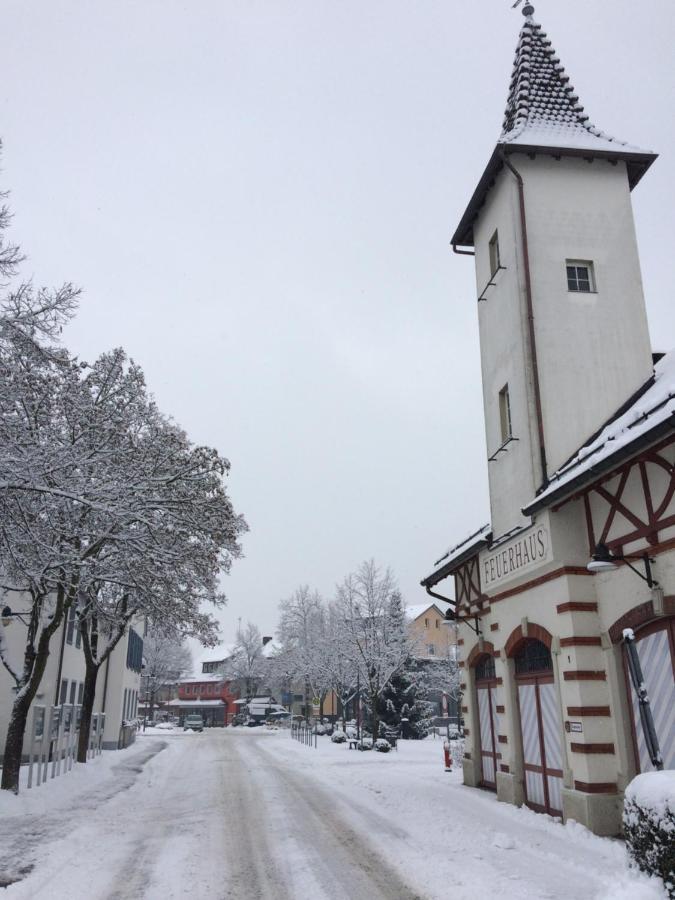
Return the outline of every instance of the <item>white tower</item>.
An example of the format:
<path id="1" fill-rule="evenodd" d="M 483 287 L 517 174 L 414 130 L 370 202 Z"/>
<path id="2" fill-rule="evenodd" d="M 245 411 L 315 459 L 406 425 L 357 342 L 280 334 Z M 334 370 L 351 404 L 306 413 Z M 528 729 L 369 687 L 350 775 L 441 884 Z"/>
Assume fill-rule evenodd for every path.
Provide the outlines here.
<path id="1" fill-rule="evenodd" d="M 523 10 L 526 19 L 519 37 L 502 133 L 483 175 L 453 237 L 453 248 L 475 247 L 485 420 L 488 451 L 493 533 L 498 536 L 525 522 L 519 511 L 551 474 L 648 381 L 653 368 L 630 193 L 657 155 L 611 138 L 591 125 L 545 32 L 533 19 L 534 8 L 528 3 Z"/>

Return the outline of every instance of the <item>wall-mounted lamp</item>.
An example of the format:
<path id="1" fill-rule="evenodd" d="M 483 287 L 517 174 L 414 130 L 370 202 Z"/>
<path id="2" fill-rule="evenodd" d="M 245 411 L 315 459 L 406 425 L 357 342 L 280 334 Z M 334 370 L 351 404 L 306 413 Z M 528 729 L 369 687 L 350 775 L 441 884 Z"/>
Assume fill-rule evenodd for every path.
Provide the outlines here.
<path id="1" fill-rule="evenodd" d="M 587 565 L 587 570 L 593 573 L 613 570 L 618 568 L 622 563 L 626 565 L 639 577 L 647 583 L 650 588 L 659 587 L 658 583 L 652 576 L 651 566 L 654 561 L 648 553 L 626 556 L 613 554 L 605 543 L 599 543 L 596 547 L 591 559 Z M 645 575 L 630 563 L 630 559 L 642 561 L 645 567 Z"/>

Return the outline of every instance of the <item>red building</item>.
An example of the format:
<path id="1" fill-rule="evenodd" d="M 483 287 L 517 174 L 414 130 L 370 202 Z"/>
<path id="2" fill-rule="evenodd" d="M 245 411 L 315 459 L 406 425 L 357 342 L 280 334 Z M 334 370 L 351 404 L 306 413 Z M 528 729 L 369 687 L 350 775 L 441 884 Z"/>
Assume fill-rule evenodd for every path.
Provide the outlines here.
<path id="1" fill-rule="evenodd" d="M 181 725 L 186 715 L 200 714 L 206 726 L 218 726 L 222 727 L 228 725 L 237 711 L 234 701 L 239 698 L 234 685 L 221 674 L 210 673 L 182 680 L 178 685 L 178 698 L 166 704 L 179 716 Z"/>

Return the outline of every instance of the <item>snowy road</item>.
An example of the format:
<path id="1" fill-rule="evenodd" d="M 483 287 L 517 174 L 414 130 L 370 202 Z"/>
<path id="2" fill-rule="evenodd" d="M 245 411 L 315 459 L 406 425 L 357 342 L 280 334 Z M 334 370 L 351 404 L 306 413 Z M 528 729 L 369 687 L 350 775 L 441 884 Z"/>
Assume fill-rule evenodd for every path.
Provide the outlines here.
<path id="1" fill-rule="evenodd" d="M 0 806 L 0 877 L 20 878 L 6 890 L 6 897 L 60 900 L 164 900 L 189 896 L 196 900 L 292 900 L 296 898 L 368 900 L 433 900 L 451 895 L 459 900 L 498 890 L 502 898 L 656 900 L 663 895 L 655 884 L 626 874 L 624 846 L 495 801 L 494 796 L 461 787 L 458 774 L 446 775 L 441 766 L 440 741 L 406 744 L 386 757 L 373 753 L 360 754 L 322 739 L 317 750 L 294 743 L 286 735 L 239 729 L 192 735 L 143 736 L 128 752 L 105 755 L 97 773 L 94 765 L 13 799 L 15 809 Z"/>

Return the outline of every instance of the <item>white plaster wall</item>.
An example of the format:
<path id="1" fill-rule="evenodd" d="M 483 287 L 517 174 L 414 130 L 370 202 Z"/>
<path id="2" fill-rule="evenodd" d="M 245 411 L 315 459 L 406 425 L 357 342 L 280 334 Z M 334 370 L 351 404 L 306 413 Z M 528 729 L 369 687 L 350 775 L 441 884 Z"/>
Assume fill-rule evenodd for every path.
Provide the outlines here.
<path id="1" fill-rule="evenodd" d="M 549 471 L 554 471 L 649 378 L 652 372 L 651 351 L 630 193 L 624 162 L 614 166 L 605 160 L 556 159 L 540 155 L 533 159 L 519 153 L 512 158 L 524 181 L 535 325 L 547 455 Z M 582 294 L 567 292 L 565 259 L 593 260 L 598 293 Z"/>
<path id="2" fill-rule="evenodd" d="M 513 435 L 518 438 L 488 466 L 492 526 L 494 534 L 498 536 L 527 521 L 520 512 L 523 505 L 534 495 L 539 477 L 538 449 L 531 368 L 526 340 L 526 319 L 516 180 L 508 173 L 502 173 L 489 195 L 474 229 L 477 296 L 481 293 L 490 279 L 489 240 L 498 229 L 501 264 L 507 268 L 496 275 L 496 285 L 487 289 L 485 301 L 478 303 L 486 439 L 489 457 L 502 443 L 498 395 L 504 385 L 509 384 L 510 403 Z"/>
<path id="3" fill-rule="evenodd" d="M 98 677 L 95 710 L 99 711 L 103 710 L 104 696 L 105 690 L 105 712 L 106 716 L 103 742 L 107 749 L 117 746 L 123 719 L 124 694 L 126 688 L 139 692 L 140 703 L 140 674 L 126 667 L 128 636 L 127 632 L 113 651 L 110 657 L 106 689 L 106 675 L 105 663 Z M 142 628 L 136 627 L 137 632 L 142 634 Z"/>

